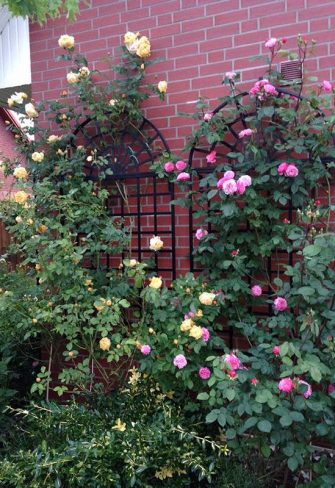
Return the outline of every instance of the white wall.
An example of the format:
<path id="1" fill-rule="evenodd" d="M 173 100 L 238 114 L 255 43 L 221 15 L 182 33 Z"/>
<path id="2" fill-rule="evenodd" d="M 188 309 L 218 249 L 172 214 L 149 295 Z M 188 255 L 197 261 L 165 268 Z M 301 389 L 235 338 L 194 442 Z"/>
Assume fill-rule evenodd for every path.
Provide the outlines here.
<path id="1" fill-rule="evenodd" d="M 13 87 L 31 83 L 30 45 L 29 40 L 29 25 L 28 18 L 16 17 L 11 17 L 6 7 L 0 8 L 0 88 Z"/>

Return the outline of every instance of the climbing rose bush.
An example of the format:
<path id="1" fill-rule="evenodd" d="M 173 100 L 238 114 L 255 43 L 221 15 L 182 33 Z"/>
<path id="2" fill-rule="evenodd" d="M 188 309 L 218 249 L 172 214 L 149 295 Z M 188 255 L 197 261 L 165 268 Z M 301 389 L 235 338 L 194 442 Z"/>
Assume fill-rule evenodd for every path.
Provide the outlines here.
<path id="1" fill-rule="evenodd" d="M 284 40 L 271 39 L 265 44 L 269 51 L 268 68 L 263 79 L 250 86 L 246 94 L 238 90 L 237 75 L 228 72 L 223 82 L 230 90 L 220 111 L 215 111 L 201 99 L 198 104 L 199 111 L 192 117 L 199 122 L 188 144 L 195 157 L 185 165 L 189 178 L 182 178 L 181 187 L 186 197 L 175 202 L 183 206 L 192 205 L 197 228 L 194 235 L 196 263 L 202 268 L 208 289 L 214 290 L 215 299 L 205 301 L 205 309 L 213 307 L 216 320 L 207 325 L 211 332 L 211 341 L 218 336 L 224 341 L 223 350 L 208 354 L 201 367 L 201 382 L 197 397 L 207 414 L 207 422 L 221 428 L 230 448 L 241 453 L 246 443 L 258 450 L 265 458 L 275 458 L 279 471 L 285 465 L 292 471 L 309 467 L 319 478 L 320 486 L 335 482 L 327 469 L 327 456 L 321 453 L 321 461 L 314 464 L 315 444 L 333 445 L 335 440 L 334 398 L 335 362 L 335 274 L 334 270 L 335 240 L 333 218 L 334 203 L 330 190 L 335 166 L 333 98 L 332 84 L 324 81 L 305 89 L 305 82 L 283 89 L 280 77 L 273 67 L 277 56 L 297 57 L 303 65 L 309 51 L 309 43 L 298 36 L 297 55 L 283 50 Z M 180 155 L 167 155 L 155 165 L 158 175 L 179 183 L 178 170 L 170 166 Z M 195 352 L 190 341 L 177 351 L 188 361 L 176 374 L 185 378 L 191 370 Z M 166 334 L 172 343 L 173 337 L 163 326 L 157 335 Z M 160 364 L 171 359 L 158 350 Z M 229 342 L 229 331 L 234 333 L 235 343 Z M 195 320 L 200 328 L 203 324 L 201 318 Z"/>

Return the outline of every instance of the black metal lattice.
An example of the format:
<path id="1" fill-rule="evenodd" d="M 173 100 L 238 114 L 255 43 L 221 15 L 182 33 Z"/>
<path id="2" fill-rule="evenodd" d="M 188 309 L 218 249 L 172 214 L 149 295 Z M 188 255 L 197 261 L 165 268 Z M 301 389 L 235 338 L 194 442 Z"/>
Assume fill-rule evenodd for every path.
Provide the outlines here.
<path id="1" fill-rule="evenodd" d="M 130 249 L 118 257 L 123 259 L 130 256 L 140 261 L 154 261 L 153 269 L 158 273 L 163 273 L 167 279 L 176 279 L 175 230 L 175 212 L 171 202 L 174 198 L 174 185 L 164 180 L 159 180 L 154 172 L 150 170 L 150 165 L 164 152 L 169 152 L 169 147 L 160 131 L 148 119 L 144 118 L 138 128 L 131 124 L 117 134 L 117 138 L 110 136 L 111 132 L 115 137 L 115 129 L 110 122 L 102 124 L 93 119 L 88 119 L 79 125 L 75 133 L 77 145 L 84 144 L 88 152 L 95 152 L 96 157 L 102 156 L 108 160 L 108 167 L 104 166 L 104 172 L 108 169 L 103 185 L 109 190 L 108 209 L 111 217 L 120 218 L 126 226 L 131 225 L 131 242 Z M 153 253 L 149 248 L 149 240 L 154 235 L 159 235 L 164 243 L 163 249 L 158 253 Z M 95 181 L 99 180 L 99 167 L 88 162 L 85 169 L 89 179 Z M 106 259 L 106 269 L 116 268 L 119 261 L 108 255 Z"/>
<path id="2" fill-rule="evenodd" d="M 242 103 L 249 97 L 248 92 L 244 92 L 235 97 L 233 101 L 239 115 L 227 124 L 227 131 L 226 138 L 219 142 L 215 142 L 210 145 L 203 147 L 195 145 L 191 148 L 189 155 L 189 165 L 196 171 L 198 178 L 199 186 L 196 190 L 201 191 L 208 191 L 209 188 L 201 185 L 201 180 L 212 171 L 209 167 L 196 166 L 195 162 L 198 158 L 202 158 L 214 149 L 216 150 L 216 157 L 231 163 L 232 159 L 228 157 L 228 153 L 238 152 L 239 148 L 242 143 L 238 135 L 240 131 L 249 127 L 247 120 L 251 116 L 256 114 L 255 109 L 251 109 L 250 105 Z M 273 257 L 267 258 L 267 272 L 271 279 L 279 274 L 276 265 L 284 260 L 287 265 L 292 266 L 295 260 L 296 250 L 289 253 L 285 250 L 278 250 L 275 265 Z M 192 272 L 203 272 L 202 268 L 196 266 L 194 258 L 195 220 L 194 215 L 195 211 L 193 203 L 189 212 L 189 234 L 190 256 L 190 268 Z M 288 205 L 282 209 L 284 214 L 285 212 L 290 223 L 294 220 L 294 210 L 292 206 L 291 200 L 289 200 Z M 286 95 L 296 98 L 303 99 L 300 96 L 284 89 L 277 89 L 279 97 Z M 228 102 L 225 101 L 214 109 L 213 115 L 217 114 L 228 108 Z M 230 326 L 227 331 L 229 343 L 231 348 L 233 347 L 234 339 L 233 329 Z M 272 313 L 272 308 L 270 303 L 266 312 L 257 311 L 257 315 L 262 316 L 266 316 Z M 211 201 L 209 200 L 207 204 L 207 215 L 211 216 Z M 210 232 L 216 232 L 209 222 L 207 230 Z M 192 190 L 195 190 L 194 181 L 192 182 Z M 324 116 L 320 111 L 319 116 Z M 329 159 L 324 159 L 325 164 Z M 249 278 L 249 284 L 251 284 L 251 279 Z M 270 294 L 270 290 L 266 290 Z"/>

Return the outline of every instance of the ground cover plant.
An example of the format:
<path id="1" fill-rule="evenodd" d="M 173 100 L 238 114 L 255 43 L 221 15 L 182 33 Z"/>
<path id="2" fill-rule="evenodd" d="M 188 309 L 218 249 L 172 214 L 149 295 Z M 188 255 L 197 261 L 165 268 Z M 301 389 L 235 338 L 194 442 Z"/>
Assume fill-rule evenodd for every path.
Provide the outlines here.
<path id="1" fill-rule="evenodd" d="M 163 79 L 155 84 L 143 84 L 151 50 L 149 38 L 128 31 L 112 81 L 105 86 L 94 82 L 99 74 L 90 70 L 83 55 L 75 55 L 74 38 L 62 35 L 58 43 L 66 52 L 60 59 L 74 64 L 66 77 L 70 87 L 59 100 L 35 105 L 25 100 L 24 94 L 13 94 L 8 105 L 25 104 L 26 115 L 36 122 L 29 130 L 37 136 L 32 142 L 17 132 L 21 157 L 7 164 L 7 174 L 13 174 L 19 187 L 12 200 L 2 204 L 3 219 L 13 238 L 9 254 L 19 259 L 20 265 L 7 276 L 0 303 L 1 318 L 24 343 L 39 342 L 42 354 L 31 359 L 36 365 L 31 392 L 47 402 L 41 407 L 27 408 L 26 426 L 22 422 L 22 452 L 16 453 L 15 440 L 7 435 L 0 468 L 4 481 L 26 486 L 106 486 L 107 481 L 118 486 L 149 486 L 160 481 L 176 486 L 193 486 L 197 482 L 227 486 L 234 481 L 219 454 L 227 445 L 232 460 L 241 459 L 239 468 L 244 474 L 246 456 L 262 467 L 263 473 L 256 473 L 264 487 L 269 477 L 278 486 L 309 482 L 309 486 L 332 486 L 331 455 L 317 446 L 331 446 L 334 442 L 335 283 L 334 274 L 335 239 L 331 223 L 334 207 L 330 190 L 334 165 L 333 88 L 327 80 L 317 83 L 305 94 L 304 81 L 282 92 L 280 75 L 273 69 L 275 56 L 294 57 L 285 50 L 285 40 L 271 39 L 265 44 L 269 52 L 267 73 L 242 97 L 236 73 L 226 73 L 224 81 L 230 91 L 222 111 L 214 112 L 200 99 L 195 119 L 199 120 L 187 147 L 203 146 L 203 158 L 194 166 L 175 155 L 163 154 L 152 167 L 161 176 L 181 185 L 185 197 L 174 204 L 193 205 L 197 222 L 195 258 L 204 271 L 198 276 L 187 274 L 168 284 L 151 269 L 150 262 L 138 262 L 129 252 L 132 228 L 107 212 L 109 155 L 81 145 L 75 129 L 89 116 L 116 145 L 124 128 L 138 128 L 143 118 L 141 106 L 152 92 L 163 99 L 168 86 Z M 136 397 L 137 416 L 123 400 L 123 391 L 147 376 L 154 385 Z M 236 119 L 240 125 L 234 150 L 225 151 L 219 143 L 230 139 Z M 65 403 L 73 395 L 83 403 L 65 408 L 48 403 L 56 395 Z M 297 53 L 302 65 L 309 51 L 308 42 L 298 36 Z M 206 447 L 201 462 L 200 450 L 187 457 L 194 443 L 193 430 Z M 15 283 L 22 273 L 30 279 L 29 293 L 22 294 Z M 227 327 L 238 335 L 242 347 L 236 350 L 225 338 Z M 36 123 L 42 113 L 59 128 L 51 132 Z M 159 253 L 165 244 L 157 234 L 149 240 L 152 253 Z M 55 418 L 55 429 L 54 444 L 42 442 Z M 134 459 L 132 472 L 122 450 L 126 441 Z M 115 271 L 106 271 L 106 256 L 120 260 Z M 155 398 L 163 400 L 156 416 L 151 414 Z M 163 463 L 158 450 L 166 445 L 168 464 Z M 185 422 L 185 436 L 178 426 L 176 411 Z M 126 189 L 116 181 L 116 188 L 127 202 Z M 97 413 L 97 425 L 91 425 L 92 410 Z M 81 429 L 72 431 L 77 418 Z M 214 447 L 213 459 L 206 449 Z M 143 452 L 135 447 L 142 440 Z M 109 395 L 118 388 L 114 401 Z M 113 458 L 113 468 L 105 470 Z M 158 435 L 159 425 L 165 436 Z"/>

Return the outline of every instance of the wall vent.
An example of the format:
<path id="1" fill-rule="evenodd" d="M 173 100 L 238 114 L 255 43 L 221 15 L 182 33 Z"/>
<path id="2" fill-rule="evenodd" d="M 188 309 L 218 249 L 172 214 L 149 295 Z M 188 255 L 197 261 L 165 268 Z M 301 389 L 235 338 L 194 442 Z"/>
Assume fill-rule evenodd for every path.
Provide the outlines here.
<path id="1" fill-rule="evenodd" d="M 280 71 L 283 81 L 292 82 L 301 82 L 302 78 L 302 65 L 300 61 L 298 60 L 291 60 L 293 61 L 289 61 L 280 63 Z"/>

